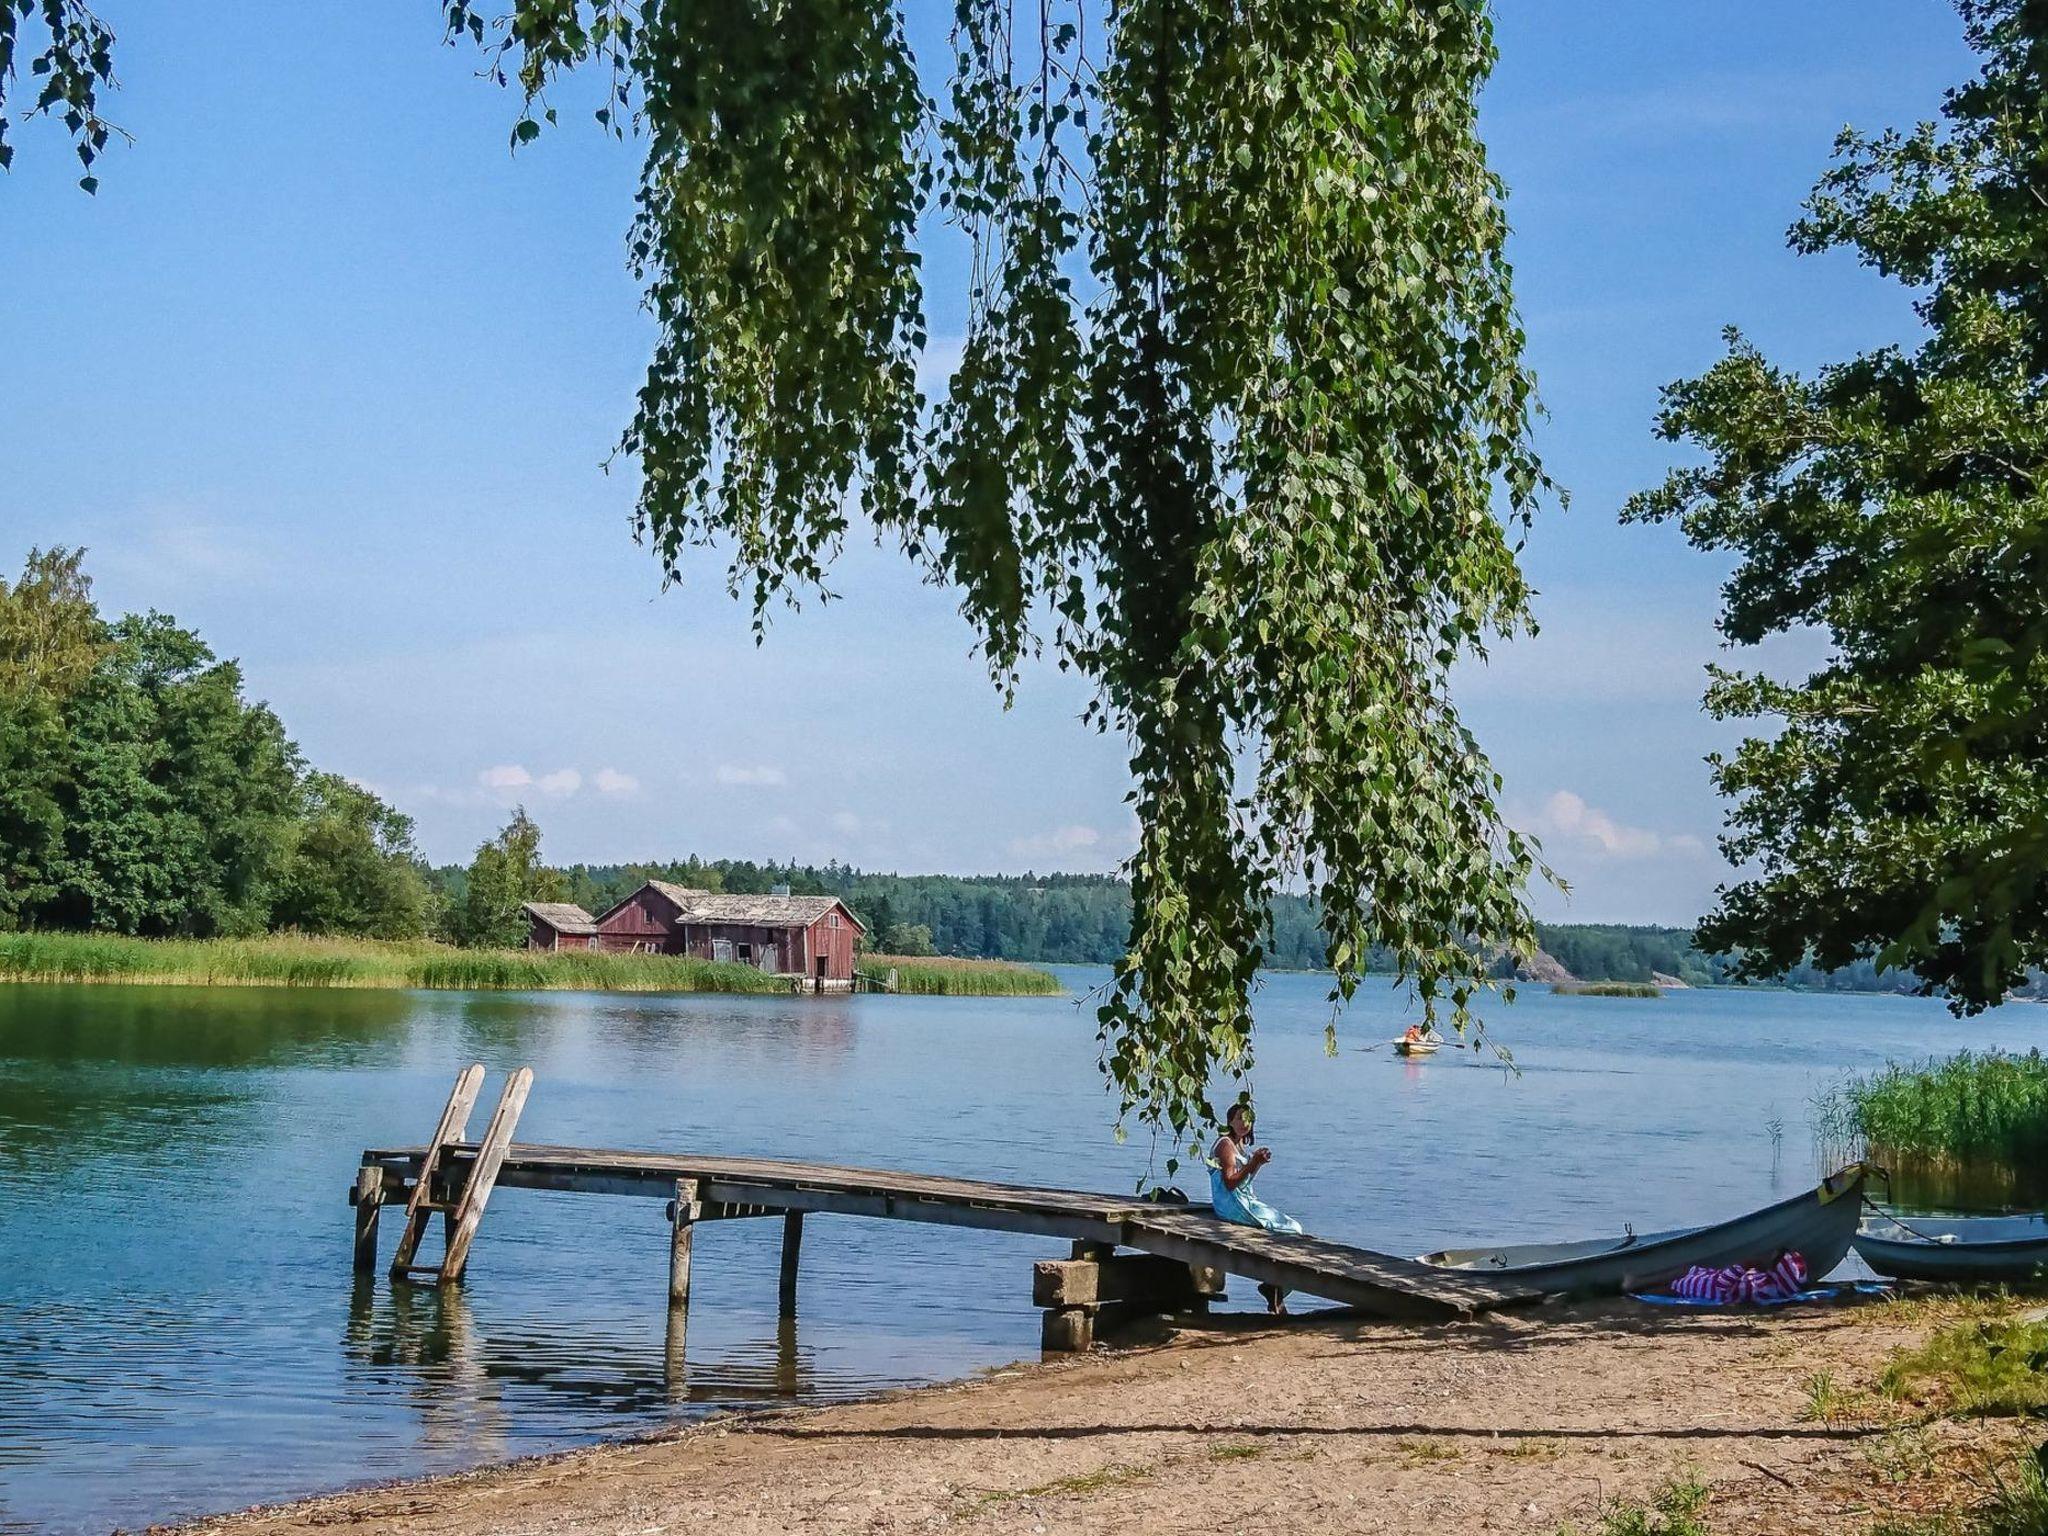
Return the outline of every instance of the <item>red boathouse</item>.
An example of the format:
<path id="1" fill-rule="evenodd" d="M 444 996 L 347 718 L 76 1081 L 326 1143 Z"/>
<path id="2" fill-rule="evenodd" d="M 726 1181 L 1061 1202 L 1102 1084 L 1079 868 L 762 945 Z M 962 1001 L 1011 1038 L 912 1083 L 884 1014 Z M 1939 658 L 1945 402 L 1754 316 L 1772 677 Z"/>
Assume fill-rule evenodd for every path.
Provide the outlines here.
<path id="1" fill-rule="evenodd" d="M 530 926 L 526 947 L 551 950 L 583 948 L 607 952 L 639 952 L 678 955 L 749 965 L 774 974 L 799 978 L 822 990 L 844 990 L 853 984 L 855 946 L 863 927 L 841 900 L 823 896 L 793 896 L 782 890 L 764 896 L 714 893 L 660 881 L 651 881 L 597 917 L 569 903 L 525 903 Z"/>

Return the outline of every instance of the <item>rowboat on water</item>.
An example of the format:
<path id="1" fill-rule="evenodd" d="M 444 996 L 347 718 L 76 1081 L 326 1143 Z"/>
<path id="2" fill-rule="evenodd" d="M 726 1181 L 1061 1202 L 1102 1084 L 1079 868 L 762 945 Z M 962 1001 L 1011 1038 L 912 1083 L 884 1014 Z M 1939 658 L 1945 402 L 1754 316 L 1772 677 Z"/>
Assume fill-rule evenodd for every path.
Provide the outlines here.
<path id="1" fill-rule="evenodd" d="M 1892 1278 L 1970 1283 L 2023 1282 L 2048 1275 L 2048 1218 L 2041 1215 L 1927 1218 L 1875 1214 L 1864 1220 L 1853 1241 L 1857 1253 L 1875 1272 Z"/>
<path id="2" fill-rule="evenodd" d="M 1412 1041 L 1403 1039 L 1392 1042 L 1397 1055 L 1412 1057 L 1421 1057 L 1434 1054 L 1442 1048 L 1443 1041 L 1425 1038 L 1421 1040 Z"/>
<path id="3" fill-rule="evenodd" d="M 1440 1267 L 1504 1275 L 1529 1288 L 1552 1296 L 1612 1294 L 1660 1289 L 1696 1265 L 1717 1269 L 1736 1264 L 1766 1269 L 1788 1250 L 1798 1251 L 1815 1281 L 1839 1265 L 1850 1250 L 1861 1214 L 1866 1168 L 1860 1163 L 1847 1165 L 1804 1194 L 1719 1224 L 1647 1233 L 1628 1230 L 1619 1238 L 1440 1251 L 1420 1256 L 1422 1262 Z"/>

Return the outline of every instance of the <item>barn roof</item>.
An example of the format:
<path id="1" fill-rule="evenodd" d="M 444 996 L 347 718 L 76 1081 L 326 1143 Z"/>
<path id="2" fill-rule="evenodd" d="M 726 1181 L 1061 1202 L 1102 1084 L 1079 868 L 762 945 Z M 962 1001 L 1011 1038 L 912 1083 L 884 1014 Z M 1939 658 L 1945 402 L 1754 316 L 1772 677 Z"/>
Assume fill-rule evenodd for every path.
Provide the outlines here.
<path id="1" fill-rule="evenodd" d="M 856 928 L 863 926 L 836 897 L 821 896 L 761 895 L 714 893 L 661 881 L 648 881 L 651 886 L 677 907 L 686 922 L 725 923 L 764 927 L 808 927 L 837 907 L 844 912 Z"/>
<path id="2" fill-rule="evenodd" d="M 587 935 L 596 933 L 596 922 L 590 913 L 577 904 L 548 902 L 542 903 L 528 902 L 522 904 L 523 909 L 535 919 L 564 934 Z"/>
<path id="3" fill-rule="evenodd" d="M 688 912 L 693 903 L 709 895 L 708 891 L 659 880 L 650 880 L 645 884 L 660 893 L 681 911 Z"/>

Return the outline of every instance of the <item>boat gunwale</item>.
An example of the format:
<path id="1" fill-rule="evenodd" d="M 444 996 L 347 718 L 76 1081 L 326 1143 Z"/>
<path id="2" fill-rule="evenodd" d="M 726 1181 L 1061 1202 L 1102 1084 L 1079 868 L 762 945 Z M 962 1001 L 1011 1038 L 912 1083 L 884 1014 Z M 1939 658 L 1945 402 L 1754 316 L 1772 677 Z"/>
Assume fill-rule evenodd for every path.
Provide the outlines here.
<path id="1" fill-rule="evenodd" d="M 1566 1272 L 1604 1260 L 1624 1256 L 1653 1255 L 1683 1243 L 1707 1240 L 1730 1229 L 1795 1213 L 1810 1202 L 1816 1211 L 1838 1201 L 1853 1199 L 1860 1205 L 1869 1165 L 1854 1161 L 1822 1179 L 1819 1184 L 1787 1199 L 1714 1223 L 1651 1234 L 1648 1241 L 1631 1242 L 1625 1237 L 1607 1249 L 1570 1258 L 1540 1260 L 1524 1264 L 1486 1265 L 1448 1262 L 1449 1255 L 1463 1253 L 1508 1255 L 1516 1250 L 1563 1246 L 1556 1244 L 1501 1245 L 1490 1249 L 1445 1249 L 1417 1256 L 1421 1262 L 1456 1272 L 1481 1273 L 1524 1279 L 1554 1271 Z M 1950 1245 L 1923 1245 L 1940 1249 Z M 1854 1246 L 1855 1234 L 1851 1233 L 1850 1246 Z"/>

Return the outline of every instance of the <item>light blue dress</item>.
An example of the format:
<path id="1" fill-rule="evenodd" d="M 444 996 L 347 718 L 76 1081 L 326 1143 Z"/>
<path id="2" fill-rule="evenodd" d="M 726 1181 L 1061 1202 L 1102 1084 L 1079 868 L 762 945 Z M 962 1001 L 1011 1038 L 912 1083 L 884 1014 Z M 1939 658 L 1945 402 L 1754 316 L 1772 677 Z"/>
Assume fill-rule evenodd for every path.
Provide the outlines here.
<path id="1" fill-rule="evenodd" d="M 1206 1163 L 1210 1171 L 1213 1209 L 1218 1216 L 1229 1221 L 1289 1234 L 1302 1234 L 1305 1230 L 1298 1221 L 1264 1202 L 1255 1195 L 1252 1178 L 1246 1178 L 1233 1190 L 1225 1181 L 1220 1163 L 1210 1158 Z"/>

